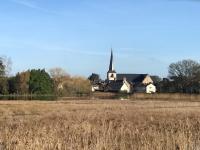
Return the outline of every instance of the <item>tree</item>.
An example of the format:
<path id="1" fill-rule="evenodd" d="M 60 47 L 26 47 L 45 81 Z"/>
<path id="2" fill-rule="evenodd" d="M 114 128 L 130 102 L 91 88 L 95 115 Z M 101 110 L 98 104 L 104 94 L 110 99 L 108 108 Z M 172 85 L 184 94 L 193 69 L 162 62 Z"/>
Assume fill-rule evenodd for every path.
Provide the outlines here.
<path id="1" fill-rule="evenodd" d="M 173 63 L 169 65 L 169 77 L 174 83 L 175 89 L 176 87 L 177 92 L 192 92 L 198 88 L 199 87 L 195 87 L 195 85 L 197 86 L 199 85 L 200 77 L 200 64 L 197 62 L 193 60 L 187 59 L 189 60 L 184 60 Z"/>
<path id="2" fill-rule="evenodd" d="M 53 68 L 49 70 L 50 74 L 51 77 L 54 78 L 60 78 L 65 77 L 70 75 L 63 69 L 58 67 L 54 68 Z"/>
<path id="3" fill-rule="evenodd" d="M 53 68 L 49 70 L 50 74 L 51 78 L 52 77 L 54 84 L 54 92 L 59 95 L 60 92 L 61 94 L 61 91 L 59 87 L 59 85 L 63 84 L 62 83 L 70 78 L 70 76 L 64 69 L 57 67 L 58 68 Z"/>
<path id="4" fill-rule="evenodd" d="M 98 74 L 92 73 L 88 78 L 92 84 L 95 83 L 97 83 L 101 81 L 100 76 Z"/>
<path id="5" fill-rule="evenodd" d="M 5 66 L 2 58 L 0 56 L 0 77 L 3 77 L 5 74 Z"/>
<path id="6" fill-rule="evenodd" d="M 8 84 L 8 79 L 5 77 L 0 77 L 0 94 L 4 95 L 9 93 Z"/>
<path id="7" fill-rule="evenodd" d="M 29 92 L 29 85 L 30 75 L 30 71 L 25 71 L 27 72 L 22 72 L 17 74 L 15 78 L 16 78 L 15 81 L 17 92 L 19 94 L 28 94 Z"/>
<path id="8" fill-rule="evenodd" d="M 34 69 L 30 71 L 30 72 L 29 89 L 30 93 L 37 94 L 53 94 L 53 82 L 50 76 L 44 69 L 40 70 L 41 69 L 36 70 Z"/>
<path id="9" fill-rule="evenodd" d="M 10 59 L 9 59 L 5 57 L 0 57 L 0 94 L 8 94 L 8 77 L 7 79 L 6 74 L 7 76 L 10 70 L 10 66 L 11 62 Z"/>
<path id="10" fill-rule="evenodd" d="M 89 80 L 86 79 L 82 77 L 72 77 L 68 79 L 67 78 L 64 82 L 63 80 L 62 87 L 61 91 L 60 89 L 61 94 L 67 96 L 71 95 L 74 96 L 86 94 L 90 94 L 91 90 L 91 86 Z"/>
<path id="11" fill-rule="evenodd" d="M 4 77 L 9 74 L 9 73 L 11 69 L 11 64 L 12 64 L 10 59 L 6 57 L 0 57 L 0 77 Z"/>
<path id="12" fill-rule="evenodd" d="M 16 76 L 11 76 L 13 77 L 9 77 L 8 80 L 8 85 L 9 89 L 8 87 L 9 91 L 8 89 L 9 93 L 10 94 L 16 94 L 18 90 L 17 91 L 18 88 L 17 87 Z"/>

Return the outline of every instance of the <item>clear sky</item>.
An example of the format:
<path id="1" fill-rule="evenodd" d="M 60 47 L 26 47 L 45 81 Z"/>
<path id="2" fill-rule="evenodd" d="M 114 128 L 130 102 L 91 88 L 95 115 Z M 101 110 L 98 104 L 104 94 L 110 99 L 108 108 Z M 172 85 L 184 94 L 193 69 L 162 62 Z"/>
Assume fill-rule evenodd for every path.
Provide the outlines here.
<path id="1" fill-rule="evenodd" d="M 30 68 L 46 68 L 61 67 L 71 74 L 87 76 L 93 72 L 99 73 L 104 78 L 108 69 L 111 46 L 114 51 L 115 70 L 119 73 L 148 73 L 154 75 L 167 76 L 168 65 L 179 60 L 190 58 L 199 61 L 200 55 L 200 2 L 197 0 L 1 0 L 0 7 L 0 55 L 4 55 L 11 58 L 13 63 L 12 68 L 12 73 L 26 70 Z"/>

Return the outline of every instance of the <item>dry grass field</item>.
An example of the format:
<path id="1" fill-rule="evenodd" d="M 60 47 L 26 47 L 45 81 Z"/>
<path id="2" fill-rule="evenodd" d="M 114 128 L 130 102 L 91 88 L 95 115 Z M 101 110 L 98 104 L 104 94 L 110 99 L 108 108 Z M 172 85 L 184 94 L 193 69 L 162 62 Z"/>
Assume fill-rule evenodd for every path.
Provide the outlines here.
<path id="1" fill-rule="evenodd" d="M 163 150 L 196 150 L 200 149 L 200 102 L 196 102 L 149 101 L 126 101 L 108 100 L 100 101 L 85 100 L 83 101 L 49 101 L 44 102 L 40 101 L 0 101 L 0 149 L 21 150 L 31 149 L 44 150 L 107 150 Z"/>

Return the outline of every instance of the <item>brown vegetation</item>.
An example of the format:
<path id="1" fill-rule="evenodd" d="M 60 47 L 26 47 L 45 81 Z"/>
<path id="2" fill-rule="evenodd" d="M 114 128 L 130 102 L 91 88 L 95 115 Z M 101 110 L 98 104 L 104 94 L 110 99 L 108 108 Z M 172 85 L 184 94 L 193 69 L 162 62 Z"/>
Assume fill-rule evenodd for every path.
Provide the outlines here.
<path id="1" fill-rule="evenodd" d="M 50 74 L 54 82 L 54 93 L 59 96 L 76 96 L 74 97 L 85 95 L 89 95 L 91 91 L 91 85 L 88 79 L 84 78 L 85 77 L 75 76 L 70 76 L 70 75 L 66 73 L 66 71 L 61 68 L 54 68 L 49 70 Z"/>
<path id="2" fill-rule="evenodd" d="M 50 149 L 54 150 L 69 149 L 101 150 L 138 149 L 150 150 L 151 149 L 162 149 L 166 150 L 175 149 L 200 149 L 200 102 L 179 102 L 157 101 L 110 101 L 94 101 L 90 101 L 56 101 L 52 102 L 30 101 L 8 101 L 0 102 L 0 149 Z"/>
<path id="3" fill-rule="evenodd" d="M 100 92 L 94 92 L 96 93 L 92 93 L 90 97 L 93 99 L 121 99 L 138 100 L 142 100 L 165 101 L 187 101 L 196 102 L 200 102 L 200 95 L 198 94 L 192 94 L 174 93 L 158 93 L 152 94 L 140 93 L 128 94 L 122 93 L 118 93 Z"/>
<path id="4" fill-rule="evenodd" d="M 200 95 L 198 94 L 191 94 L 175 93 L 162 93 L 150 94 L 140 93 L 136 93 L 132 95 L 131 94 L 130 99 L 135 100 L 160 100 L 175 101 L 196 101 L 200 102 Z"/>

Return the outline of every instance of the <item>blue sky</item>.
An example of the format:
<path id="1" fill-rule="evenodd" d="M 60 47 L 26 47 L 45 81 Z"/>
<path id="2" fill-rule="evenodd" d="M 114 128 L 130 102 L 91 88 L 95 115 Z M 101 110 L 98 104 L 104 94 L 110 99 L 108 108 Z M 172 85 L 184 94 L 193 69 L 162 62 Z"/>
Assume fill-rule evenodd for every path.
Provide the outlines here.
<path id="1" fill-rule="evenodd" d="M 104 79 L 108 69 L 111 46 L 114 51 L 115 68 L 118 73 L 148 73 L 154 75 L 167 76 L 168 65 L 172 62 L 189 58 L 199 61 L 200 55 L 200 2 L 197 0 L 69 0 L 2 0 L 0 6 L 0 55 L 4 55 L 11 58 L 13 63 L 12 68 L 12 73 L 26 70 L 30 68 L 46 68 L 47 70 L 54 67 L 62 67 L 68 72 L 73 75 L 78 75 L 87 76 L 93 72 L 99 73 Z"/>

